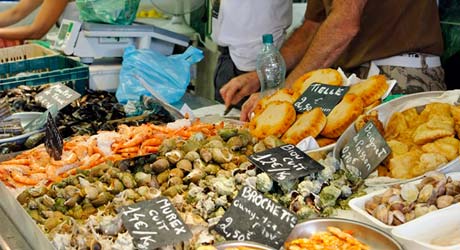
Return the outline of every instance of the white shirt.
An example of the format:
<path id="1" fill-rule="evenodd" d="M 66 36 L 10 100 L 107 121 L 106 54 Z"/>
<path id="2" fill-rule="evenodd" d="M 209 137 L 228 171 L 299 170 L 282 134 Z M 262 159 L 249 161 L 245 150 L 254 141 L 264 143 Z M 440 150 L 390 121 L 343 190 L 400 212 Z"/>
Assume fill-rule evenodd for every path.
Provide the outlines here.
<path id="1" fill-rule="evenodd" d="M 262 38 L 262 34 L 272 34 L 273 36 L 275 45 L 279 48 L 283 42 L 285 37 L 285 32 L 292 22 L 292 0 L 220 0 L 220 6 L 217 19 L 213 17 L 212 24 L 212 39 L 220 46 L 227 46 L 230 52 L 230 56 L 238 69 L 244 71 L 253 71 L 256 67 L 256 58 L 263 45 Z"/>

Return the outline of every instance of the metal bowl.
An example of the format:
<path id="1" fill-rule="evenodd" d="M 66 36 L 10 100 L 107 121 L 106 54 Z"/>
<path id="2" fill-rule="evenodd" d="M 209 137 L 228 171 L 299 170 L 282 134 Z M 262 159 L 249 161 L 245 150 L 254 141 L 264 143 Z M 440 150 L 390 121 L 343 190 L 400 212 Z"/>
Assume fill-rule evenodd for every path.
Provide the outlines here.
<path id="1" fill-rule="evenodd" d="M 275 250 L 275 249 L 265 245 L 259 243 L 248 241 L 225 241 L 227 242 L 223 242 L 216 245 L 217 250 L 226 250 L 227 248 L 244 247 L 250 248 L 256 250 Z"/>
<path id="2" fill-rule="evenodd" d="M 310 238 L 314 233 L 326 231 L 328 226 L 333 226 L 345 230 L 349 230 L 353 231 L 353 236 L 361 242 L 367 244 L 373 250 L 404 250 L 404 247 L 387 233 L 373 226 L 360 222 L 346 219 L 336 218 L 322 218 L 320 219 L 315 219 L 304 222 L 297 225 L 295 227 L 288 237 L 287 242 L 300 238 Z"/>
<path id="3" fill-rule="evenodd" d="M 423 107 L 427 104 L 433 102 L 440 102 L 447 103 L 454 102 L 459 98 L 460 92 L 459 90 L 455 90 L 451 91 L 441 91 L 423 92 L 404 96 L 382 104 L 369 111 L 377 110 L 379 119 L 385 126 L 393 113 L 397 111 L 400 111 L 415 107 Z M 357 133 L 354 123 L 349 126 L 339 138 L 333 151 L 333 157 L 340 160 L 340 155 L 342 150 L 346 145 Z M 410 182 L 423 178 L 423 175 L 410 179 L 380 178 L 377 180 L 370 182 L 366 182 L 366 185 L 371 186 L 385 186 Z M 439 167 L 437 171 L 447 173 L 460 170 L 460 157 L 457 158 L 446 164 Z"/>

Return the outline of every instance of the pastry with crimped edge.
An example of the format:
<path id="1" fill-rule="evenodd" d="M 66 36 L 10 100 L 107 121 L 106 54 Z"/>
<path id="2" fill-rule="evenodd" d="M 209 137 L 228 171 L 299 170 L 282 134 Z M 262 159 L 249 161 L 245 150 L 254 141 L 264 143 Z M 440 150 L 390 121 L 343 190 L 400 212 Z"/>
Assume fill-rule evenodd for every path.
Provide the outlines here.
<path id="1" fill-rule="evenodd" d="M 289 89 L 280 89 L 272 94 L 261 99 L 258 103 L 254 111 L 254 114 L 257 114 L 261 112 L 270 102 L 277 101 L 286 101 L 291 103 L 292 104 L 297 100 L 298 96 L 298 95 L 294 94 L 294 91 Z"/>
<path id="2" fill-rule="evenodd" d="M 366 107 L 381 99 L 381 98 L 389 88 L 388 84 L 386 82 L 386 77 L 383 75 L 376 75 L 371 77 L 356 84 L 352 85 L 347 93 L 350 94 L 354 94 L 360 97 L 363 101 L 364 108 Z"/>
<path id="3" fill-rule="evenodd" d="M 309 136 L 315 137 L 319 135 L 326 123 L 326 117 L 319 106 L 310 111 L 296 116 L 297 118 L 293 125 L 285 132 L 281 139 L 286 143 L 293 144 L 295 145 L 303 139 Z"/>
<path id="4" fill-rule="evenodd" d="M 363 109 L 363 102 L 360 97 L 353 94 L 349 94 L 347 93 L 339 104 L 335 106 L 331 112 L 327 117 L 326 125 L 321 133 L 322 136 L 329 138 L 336 138 L 340 136 L 353 121 L 362 113 Z"/>
<path id="5" fill-rule="evenodd" d="M 277 137 L 281 137 L 289 128 L 293 124 L 296 119 L 296 112 L 291 102 L 283 101 L 274 101 L 267 104 L 267 105 L 260 113 L 256 114 L 249 124 L 249 128 L 252 135 L 258 138 L 264 138 L 270 135 L 273 135 Z"/>
<path id="6" fill-rule="evenodd" d="M 320 69 L 309 72 L 305 74 L 299 78 L 293 83 L 292 88 L 300 97 L 303 93 L 311 84 L 316 82 L 336 86 L 340 86 L 343 84 L 342 77 L 338 71 L 330 68 Z"/>

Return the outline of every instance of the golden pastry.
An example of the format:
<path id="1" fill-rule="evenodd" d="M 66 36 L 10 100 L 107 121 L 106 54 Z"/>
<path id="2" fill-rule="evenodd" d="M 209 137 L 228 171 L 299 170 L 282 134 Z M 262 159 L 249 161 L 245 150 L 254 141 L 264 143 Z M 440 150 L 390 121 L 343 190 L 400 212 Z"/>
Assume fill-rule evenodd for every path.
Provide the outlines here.
<path id="1" fill-rule="evenodd" d="M 261 112 L 270 102 L 277 101 L 286 101 L 292 103 L 292 104 L 297 100 L 298 96 L 294 95 L 294 91 L 287 89 L 281 89 L 270 95 L 265 97 L 260 100 L 257 105 L 254 111 L 255 115 Z"/>
<path id="2" fill-rule="evenodd" d="M 305 74 L 298 79 L 294 82 L 292 88 L 300 97 L 304 92 L 311 84 L 316 82 L 336 86 L 342 86 L 342 77 L 338 71 L 334 69 L 328 68 L 326 69 L 320 69 L 309 72 Z"/>
<path id="3" fill-rule="evenodd" d="M 356 95 L 362 98 L 364 107 L 368 106 L 379 100 L 385 93 L 389 87 L 386 81 L 386 77 L 383 75 L 377 75 L 371 77 L 356 84 L 352 85 L 347 93 Z"/>
<path id="4" fill-rule="evenodd" d="M 319 135 L 326 123 L 326 117 L 319 106 L 310 111 L 296 116 L 297 118 L 293 125 L 289 128 L 281 138 L 284 142 L 295 145 L 303 139 L 309 136 L 315 137 Z"/>
<path id="5" fill-rule="evenodd" d="M 322 136 L 329 138 L 335 138 L 339 137 L 354 120 L 362 113 L 363 109 L 363 103 L 360 97 L 353 94 L 346 94 L 342 100 L 338 105 L 334 107 L 330 114 L 327 116 L 327 120 L 326 125 L 321 133 Z"/>
<path id="6" fill-rule="evenodd" d="M 249 128 L 251 132 L 255 137 L 260 138 L 264 138 L 270 135 L 275 135 L 273 136 L 279 137 L 293 124 L 296 118 L 296 112 L 292 104 L 292 103 L 284 101 L 273 101 L 268 104 L 264 109 L 251 120 L 249 124 Z"/>
<path id="7" fill-rule="evenodd" d="M 449 161 L 455 159 L 458 155 L 460 145 L 460 141 L 457 139 L 453 137 L 445 137 L 440 139 L 439 139 L 431 143 L 428 143 L 422 146 L 422 150 L 425 152 L 430 153 L 435 153 L 444 155 Z"/>

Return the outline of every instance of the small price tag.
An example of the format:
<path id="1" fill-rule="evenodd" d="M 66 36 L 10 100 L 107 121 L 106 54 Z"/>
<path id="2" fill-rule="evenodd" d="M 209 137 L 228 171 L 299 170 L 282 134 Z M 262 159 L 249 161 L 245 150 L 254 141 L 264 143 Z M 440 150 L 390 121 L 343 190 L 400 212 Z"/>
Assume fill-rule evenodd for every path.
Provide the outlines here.
<path id="1" fill-rule="evenodd" d="M 279 249 L 287 238 L 290 233 L 297 223 L 297 217 L 291 212 L 263 195 L 254 189 L 248 186 L 244 186 L 233 201 L 231 206 L 226 212 L 215 227 L 216 231 L 228 240 L 248 241 L 252 241 L 264 244 Z"/>
<path id="2" fill-rule="evenodd" d="M 259 168 L 268 174 L 273 180 L 280 182 L 288 180 L 293 180 L 308 175 L 312 173 L 321 171 L 324 167 L 295 146 L 290 144 L 289 144 L 274 148 L 258 153 L 253 154 L 249 156 L 249 160 Z"/>
<path id="3" fill-rule="evenodd" d="M 365 178 L 374 171 L 377 166 L 392 152 L 385 140 L 377 129 L 372 121 L 369 121 L 346 145 L 341 152 L 341 158 L 347 167 L 354 167 L 360 170 L 361 177 Z"/>
<path id="4" fill-rule="evenodd" d="M 331 112 L 333 108 L 337 105 L 350 88 L 347 86 L 335 86 L 319 83 L 314 83 L 309 86 L 301 96 L 295 101 L 294 106 L 297 112 L 300 113 L 310 111 L 316 107 L 320 107 L 326 116 Z"/>
<path id="5" fill-rule="evenodd" d="M 55 104 L 59 111 L 60 110 L 77 99 L 81 96 L 79 93 L 64 85 L 60 83 L 58 83 L 37 94 L 35 100 L 39 103 L 44 107 L 48 109 Z"/>
<path id="6" fill-rule="evenodd" d="M 46 134 L 44 143 L 48 154 L 56 160 L 60 160 L 61 158 L 63 147 L 63 140 L 57 128 L 54 120 L 50 113 L 48 112 L 47 120 L 45 130 L 45 134 Z"/>
<path id="7" fill-rule="evenodd" d="M 127 206 L 121 208 L 122 219 L 124 225 L 133 239 L 136 249 L 156 249 L 160 247 L 169 245 L 183 241 L 189 240 L 192 236 L 191 232 L 182 220 L 174 207 L 168 198 L 160 196 L 152 200 L 144 201 Z"/>

